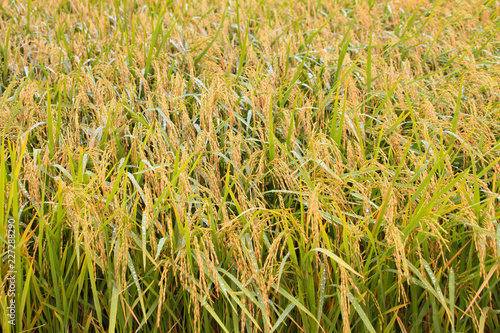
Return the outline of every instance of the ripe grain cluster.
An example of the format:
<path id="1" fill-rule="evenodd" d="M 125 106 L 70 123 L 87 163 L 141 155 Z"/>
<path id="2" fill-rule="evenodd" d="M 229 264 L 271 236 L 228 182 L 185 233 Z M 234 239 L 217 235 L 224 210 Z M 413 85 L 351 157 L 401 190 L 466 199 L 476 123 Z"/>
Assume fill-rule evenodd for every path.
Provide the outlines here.
<path id="1" fill-rule="evenodd" d="M 30 332 L 371 332 L 500 332 L 500 2 L 496 0 L 330 0 L 125 1 L 91 0 L 1 0 L 0 5 L 0 253 L 0 331 L 15 331 L 8 318 L 7 221 L 14 221 L 16 236 L 16 330 Z"/>

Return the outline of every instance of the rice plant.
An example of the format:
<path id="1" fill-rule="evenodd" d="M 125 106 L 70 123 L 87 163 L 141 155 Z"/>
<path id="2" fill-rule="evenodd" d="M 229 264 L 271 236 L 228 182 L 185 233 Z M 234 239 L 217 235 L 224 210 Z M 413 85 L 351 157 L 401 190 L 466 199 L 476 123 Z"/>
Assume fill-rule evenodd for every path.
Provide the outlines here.
<path id="1" fill-rule="evenodd" d="M 160 1 L 81 0 L 0 0 L 0 222 L 0 331 L 9 332 L 500 332 L 500 2 L 496 0 L 293 0 Z M 15 300 L 15 317 L 11 316 L 11 300 Z"/>

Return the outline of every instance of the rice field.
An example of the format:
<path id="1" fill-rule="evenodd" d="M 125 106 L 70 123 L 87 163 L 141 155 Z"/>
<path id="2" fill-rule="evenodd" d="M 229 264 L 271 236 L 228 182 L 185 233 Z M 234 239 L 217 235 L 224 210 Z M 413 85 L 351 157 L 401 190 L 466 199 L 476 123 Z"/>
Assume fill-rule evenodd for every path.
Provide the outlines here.
<path id="1" fill-rule="evenodd" d="M 500 1 L 496 0 L 258 0 L 184 0 L 174 1 L 136 0 L 0 0 L 0 253 L 0 332 L 12 332 L 500 332 Z"/>

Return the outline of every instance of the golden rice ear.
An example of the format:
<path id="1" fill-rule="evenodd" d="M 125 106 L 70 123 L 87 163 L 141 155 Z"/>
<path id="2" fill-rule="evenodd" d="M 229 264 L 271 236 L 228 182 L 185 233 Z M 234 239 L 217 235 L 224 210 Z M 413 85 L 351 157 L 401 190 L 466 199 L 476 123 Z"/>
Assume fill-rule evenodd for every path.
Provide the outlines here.
<path id="1" fill-rule="evenodd" d="M 343 322 L 343 332 L 345 333 L 350 332 L 350 322 L 349 317 L 350 313 L 349 288 L 349 280 L 347 271 L 343 267 L 339 267 L 340 271 L 341 278 L 340 296 L 341 294 L 340 300 L 341 310 Z"/>

